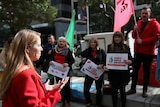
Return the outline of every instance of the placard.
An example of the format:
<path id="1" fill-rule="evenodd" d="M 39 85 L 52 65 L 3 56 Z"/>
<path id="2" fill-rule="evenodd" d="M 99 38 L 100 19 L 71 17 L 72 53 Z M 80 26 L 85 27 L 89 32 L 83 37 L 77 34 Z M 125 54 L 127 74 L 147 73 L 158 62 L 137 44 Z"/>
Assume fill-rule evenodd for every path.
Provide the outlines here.
<path id="1" fill-rule="evenodd" d="M 83 66 L 80 71 L 86 74 L 92 78 L 96 80 L 100 79 L 99 78 L 103 73 L 102 69 L 97 69 L 97 65 L 95 63 L 88 59 Z"/>
<path id="2" fill-rule="evenodd" d="M 126 64 L 125 65 L 124 60 L 128 60 L 128 54 L 126 53 L 107 53 L 106 62 L 106 66 L 108 69 L 121 70 L 128 70 L 128 64 Z"/>
<path id="3" fill-rule="evenodd" d="M 53 64 L 49 66 L 48 73 L 49 74 L 62 78 L 63 78 L 67 77 L 67 75 L 69 71 L 69 67 L 65 67 L 61 64 L 57 62 L 53 61 Z"/>

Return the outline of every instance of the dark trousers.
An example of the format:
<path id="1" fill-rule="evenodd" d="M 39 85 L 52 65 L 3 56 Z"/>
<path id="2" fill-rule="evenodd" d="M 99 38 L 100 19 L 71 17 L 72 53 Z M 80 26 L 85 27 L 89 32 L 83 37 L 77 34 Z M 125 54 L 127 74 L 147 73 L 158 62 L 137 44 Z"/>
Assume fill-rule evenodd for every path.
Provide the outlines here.
<path id="1" fill-rule="evenodd" d="M 131 89 L 135 90 L 136 88 L 138 76 L 139 68 L 140 70 L 141 63 L 143 63 L 143 73 L 144 75 L 143 80 L 144 78 L 143 83 L 143 91 L 147 91 L 148 86 L 150 77 L 150 69 L 153 58 L 153 55 L 148 55 L 136 53 L 135 54 L 133 66 L 132 81 Z"/>
<path id="2" fill-rule="evenodd" d="M 60 93 L 61 93 L 62 98 L 61 101 L 63 102 L 67 101 L 69 103 L 71 100 L 71 95 L 70 82 L 70 78 L 63 88 Z M 62 80 L 62 78 L 56 77 L 56 81 L 59 82 L 57 81 Z"/>
<path id="3" fill-rule="evenodd" d="M 95 80 L 96 90 L 97 91 L 96 94 L 96 105 L 99 106 L 101 105 L 102 97 L 102 88 L 104 76 L 103 73 L 100 78 L 97 80 Z M 90 77 L 87 75 L 85 76 L 84 87 L 84 94 L 86 101 L 87 104 L 92 102 L 90 96 L 90 92 L 89 91 L 92 84 L 94 80 L 94 79 Z"/>
<path id="4" fill-rule="evenodd" d="M 118 95 L 118 90 L 120 90 L 121 102 L 121 107 L 125 107 L 126 105 L 126 99 L 125 86 L 127 85 L 122 85 L 112 84 L 112 101 L 113 107 L 117 107 Z"/>

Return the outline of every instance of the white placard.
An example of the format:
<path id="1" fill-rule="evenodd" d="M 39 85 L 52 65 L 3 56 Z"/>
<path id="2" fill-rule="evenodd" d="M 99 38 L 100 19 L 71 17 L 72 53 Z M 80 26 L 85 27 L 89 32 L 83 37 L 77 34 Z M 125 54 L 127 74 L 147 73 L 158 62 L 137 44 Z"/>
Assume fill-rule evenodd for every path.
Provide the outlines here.
<path id="1" fill-rule="evenodd" d="M 100 69 L 97 69 L 97 65 L 90 60 L 88 59 L 83 66 L 80 71 L 86 74 L 92 78 L 96 80 L 100 79 L 99 78 L 103 73 L 104 72 Z"/>
<path id="2" fill-rule="evenodd" d="M 61 64 L 57 62 L 53 61 L 53 64 L 49 66 L 48 73 L 55 76 L 62 78 L 68 77 L 67 76 L 67 75 L 69 71 L 69 67 L 65 67 Z"/>
<path id="3" fill-rule="evenodd" d="M 125 65 L 124 60 L 128 60 L 128 54 L 126 53 L 107 53 L 106 62 L 106 66 L 108 69 L 121 70 L 128 70 L 128 64 L 126 64 Z"/>

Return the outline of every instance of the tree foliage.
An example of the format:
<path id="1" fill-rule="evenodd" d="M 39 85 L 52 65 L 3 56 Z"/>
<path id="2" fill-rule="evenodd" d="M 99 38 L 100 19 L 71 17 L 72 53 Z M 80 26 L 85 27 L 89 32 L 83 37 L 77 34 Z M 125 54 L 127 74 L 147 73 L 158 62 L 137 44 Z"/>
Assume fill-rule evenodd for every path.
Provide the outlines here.
<path id="1" fill-rule="evenodd" d="M 90 20 L 90 31 L 92 31 L 92 33 L 97 32 L 112 31 L 113 27 L 114 15 L 113 16 L 114 12 L 114 0 L 81 0 L 81 5 L 85 5 L 89 6 L 90 17 L 89 22 Z M 152 13 L 152 17 L 155 17 L 160 23 L 160 2 L 157 1 L 159 0 L 148 0 L 144 1 L 144 3 L 153 5 L 151 7 Z M 122 30 L 126 30 L 126 28 L 129 32 L 132 28 L 134 23 L 130 23 L 128 24 L 127 24 L 125 28 Z M 104 7 L 100 9 L 99 6 L 99 4 L 103 4 L 103 6 L 106 5 L 106 8 L 104 8 Z M 132 22 L 133 21 L 133 17 L 132 16 L 129 22 Z"/>
<path id="2" fill-rule="evenodd" d="M 1 29 L 6 28 L 6 27 L 10 29 L 11 33 L 13 34 L 18 30 L 26 27 L 30 25 L 32 21 L 38 21 L 42 23 L 45 22 L 49 23 L 49 22 L 53 21 L 57 13 L 57 9 L 50 4 L 50 0 L 16 0 L 1 0 L 0 3 L 0 17 Z"/>
<path id="3" fill-rule="evenodd" d="M 158 2 L 154 1 L 156 0 L 151 0 L 150 2 L 152 6 L 151 8 L 152 12 L 152 16 L 156 18 L 159 23 L 160 21 L 160 1 Z"/>
<path id="4" fill-rule="evenodd" d="M 112 6 L 112 2 L 111 4 L 110 0 L 81 0 L 80 5 L 87 5 L 89 8 L 89 23 L 90 33 L 94 33 L 103 32 L 112 31 L 113 27 L 113 14 L 114 12 L 111 7 Z"/>

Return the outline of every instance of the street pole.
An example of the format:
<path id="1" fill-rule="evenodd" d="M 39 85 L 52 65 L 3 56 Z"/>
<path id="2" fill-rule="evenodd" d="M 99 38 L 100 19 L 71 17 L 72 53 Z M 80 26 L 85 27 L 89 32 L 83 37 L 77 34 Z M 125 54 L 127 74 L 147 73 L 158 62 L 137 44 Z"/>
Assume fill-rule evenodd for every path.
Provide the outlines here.
<path id="1" fill-rule="evenodd" d="M 87 16 L 87 36 L 89 33 L 89 6 L 87 4 L 86 8 Z M 87 2 L 89 1 L 87 0 L 86 0 Z"/>

